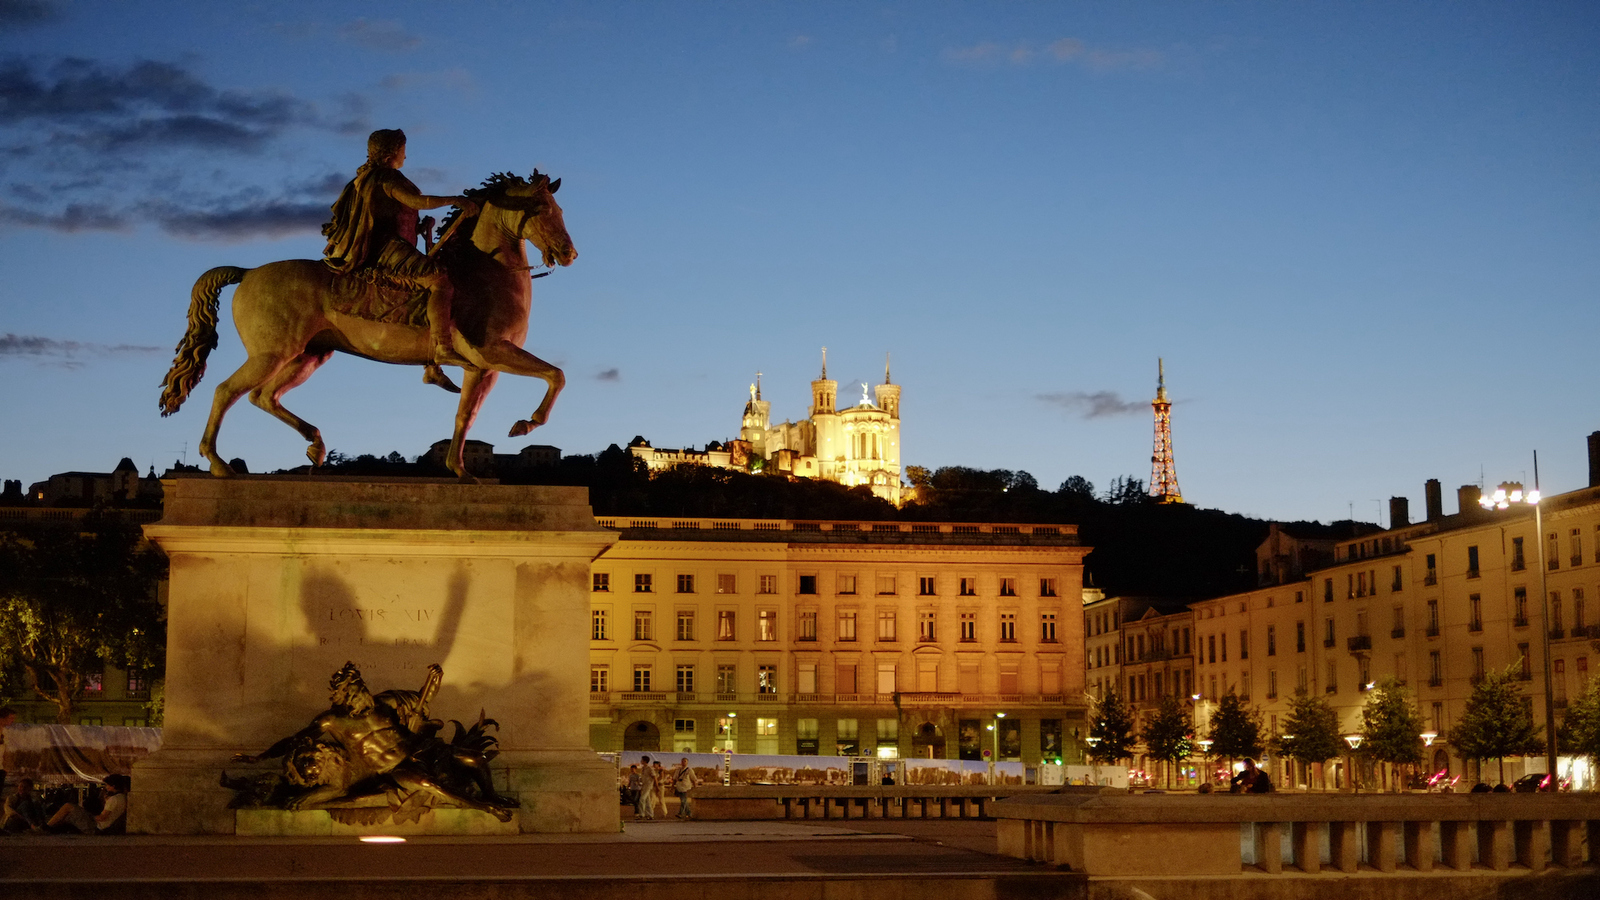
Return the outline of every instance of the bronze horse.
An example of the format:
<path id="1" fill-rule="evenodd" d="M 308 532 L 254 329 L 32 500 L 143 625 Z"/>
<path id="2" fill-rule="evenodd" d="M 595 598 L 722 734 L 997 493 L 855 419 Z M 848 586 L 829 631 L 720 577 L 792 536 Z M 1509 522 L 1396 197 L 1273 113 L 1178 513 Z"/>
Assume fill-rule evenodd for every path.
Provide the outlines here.
<path id="1" fill-rule="evenodd" d="M 219 294 L 225 286 L 239 284 L 232 301 L 235 324 L 249 358 L 216 389 L 211 412 L 199 449 L 216 477 L 235 474 L 215 448 L 221 420 L 234 402 L 247 391 L 254 404 L 297 430 L 310 444 L 306 454 L 314 466 L 321 466 L 327 453 L 319 430 L 282 406 L 282 395 L 306 381 L 336 350 L 385 363 L 422 366 L 432 361 L 427 325 L 385 324 L 338 311 L 331 302 L 334 273 L 322 261 L 301 259 L 275 262 L 251 270 L 222 265 L 201 275 L 193 289 L 187 329 L 163 385 L 160 404 L 163 417 L 175 413 L 204 374 L 207 355 L 216 346 Z M 563 371 L 521 349 L 528 330 L 532 291 L 524 240 L 539 247 L 546 267 L 571 265 L 577 255 L 554 196 L 561 182 L 535 172 L 529 179 L 499 173 L 466 194 L 481 205 L 478 216 L 458 223 L 469 238 L 448 231 L 435 252 L 455 286 L 454 316 L 459 333 L 454 349 L 476 365 L 465 369 L 447 466 L 460 477 L 467 478 L 463 460 L 464 439 L 500 371 L 543 379 L 548 389 L 530 418 L 513 423 L 509 436 L 522 436 L 544 423 L 565 382 Z"/>

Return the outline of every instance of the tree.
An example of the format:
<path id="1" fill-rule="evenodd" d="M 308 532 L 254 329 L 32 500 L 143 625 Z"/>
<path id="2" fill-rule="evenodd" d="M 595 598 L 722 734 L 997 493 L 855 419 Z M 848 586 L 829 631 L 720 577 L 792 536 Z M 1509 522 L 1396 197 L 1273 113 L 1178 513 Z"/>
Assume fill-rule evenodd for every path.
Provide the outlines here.
<path id="1" fill-rule="evenodd" d="M 1151 502 L 1143 481 L 1130 475 L 1125 478 L 1121 477 L 1114 478 L 1104 497 L 1106 503 L 1114 505 L 1142 505 Z"/>
<path id="2" fill-rule="evenodd" d="M 1479 760 L 1494 759 L 1499 761 L 1500 781 L 1504 782 L 1504 757 L 1539 753 L 1545 748 L 1529 706 L 1523 697 L 1516 673 L 1509 667 L 1503 671 L 1487 673 L 1475 686 L 1458 723 L 1450 732 L 1449 741 L 1463 757 Z"/>
<path id="3" fill-rule="evenodd" d="M 1566 753 L 1589 756 L 1592 764 L 1600 765 L 1600 678 L 1591 678 L 1583 691 L 1567 708 L 1561 729 L 1558 734 L 1558 746 Z"/>
<path id="4" fill-rule="evenodd" d="M 1277 740 L 1283 755 L 1306 764 L 1321 764 L 1340 755 L 1347 746 L 1341 735 L 1338 715 L 1322 697 L 1310 695 L 1305 689 L 1300 689 L 1290 701 L 1289 713 L 1284 722 L 1282 735 Z"/>
<path id="5" fill-rule="evenodd" d="M 1132 713 L 1119 695 L 1114 691 L 1107 694 L 1094 706 L 1090 737 L 1094 739 L 1090 752 L 1091 758 L 1101 762 L 1110 762 L 1131 758 L 1134 744 L 1134 725 Z"/>
<path id="6" fill-rule="evenodd" d="M 82 693 L 86 676 L 108 663 L 124 668 L 139 667 L 158 677 L 165 659 L 165 615 L 156 597 L 156 583 L 165 570 L 165 558 L 145 543 L 138 527 L 96 512 L 68 527 L 54 526 L 0 533 L 0 655 L 15 662 L 28 689 L 58 705 L 57 722 L 71 724 L 74 705 Z"/>
<path id="7" fill-rule="evenodd" d="M 1172 694 L 1162 698 L 1156 712 L 1147 721 L 1140 735 L 1148 753 L 1152 758 L 1168 763 L 1167 784 L 1171 786 L 1173 764 L 1190 756 L 1192 752 L 1193 728 L 1188 704 L 1181 702 Z"/>
<path id="8" fill-rule="evenodd" d="M 1362 710 L 1363 751 L 1372 758 L 1380 762 L 1398 766 L 1412 766 L 1421 762 L 1424 746 L 1420 736 L 1425 726 L 1408 691 L 1394 677 L 1387 677 L 1368 696 Z"/>
<path id="9" fill-rule="evenodd" d="M 1231 760 L 1243 757 L 1259 757 L 1262 749 L 1262 732 L 1259 711 L 1245 704 L 1231 689 L 1221 700 L 1216 714 L 1212 717 L 1209 738 L 1213 742 L 1208 751 L 1210 755 Z"/>
<path id="10" fill-rule="evenodd" d="M 1058 493 L 1086 500 L 1094 500 L 1094 484 L 1078 474 L 1066 479 L 1059 487 Z"/>

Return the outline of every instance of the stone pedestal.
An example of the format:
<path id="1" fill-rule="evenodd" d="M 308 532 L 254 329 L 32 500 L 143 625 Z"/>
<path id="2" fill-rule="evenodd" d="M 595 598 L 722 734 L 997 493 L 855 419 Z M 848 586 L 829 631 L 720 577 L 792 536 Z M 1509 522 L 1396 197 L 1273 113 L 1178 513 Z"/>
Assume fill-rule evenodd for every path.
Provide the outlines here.
<path id="1" fill-rule="evenodd" d="M 165 480 L 165 516 L 145 532 L 170 558 L 164 746 L 135 766 L 128 829 L 141 833 L 236 833 L 241 829 L 218 777 L 252 768 L 227 762 L 235 752 L 257 753 L 300 728 L 329 706 L 328 678 L 348 660 L 357 663 L 371 691 L 420 688 L 430 663 L 443 665 L 444 684 L 430 707 L 433 717 L 471 724 L 482 710 L 499 723 L 500 754 L 492 763 L 496 787 L 522 801 L 515 828 L 523 832 L 606 832 L 619 830 L 615 772 L 588 747 L 589 565 L 617 536 L 596 526 L 584 488 L 471 485 L 452 481 L 245 475 L 234 479 L 188 477 Z M 492 816 L 428 813 L 418 827 L 432 833 L 479 832 Z M 313 833 L 323 829 L 317 812 L 244 828 Z"/>

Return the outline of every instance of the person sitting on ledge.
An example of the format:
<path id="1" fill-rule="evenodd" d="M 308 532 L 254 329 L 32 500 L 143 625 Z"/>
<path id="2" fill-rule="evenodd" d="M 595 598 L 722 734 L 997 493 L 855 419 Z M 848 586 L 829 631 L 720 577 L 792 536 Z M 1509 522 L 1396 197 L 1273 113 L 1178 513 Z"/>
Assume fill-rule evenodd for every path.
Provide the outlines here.
<path id="1" fill-rule="evenodd" d="M 7 833 L 37 832 L 43 830 L 46 824 L 42 802 L 34 790 L 34 784 L 32 778 L 24 777 L 18 780 L 14 793 L 6 798 L 4 805 L 4 815 L 0 822 L 0 829 Z"/>
<path id="2" fill-rule="evenodd" d="M 1258 768 L 1254 759 L 1247 757 L 1243 760 L 1243 768 L 1232 777 L 1230 784 L 1230 793 L 1262 793 L 1271 792 L 1273 788 L 1270 778 L 1266 772 Z"/>
<path id="3" fill-rule="evenodd" d="M 99 834 L 124 834 L 126 825 L 127 795 L 132 783 L 128 775 L 114 774 L 106 777 L 103 782 L 109 790 L 102 811 L 95 816 L 77 804 L 67 803 L 57 810 L 47 823 L 49 829 L 64 833 Z"/>

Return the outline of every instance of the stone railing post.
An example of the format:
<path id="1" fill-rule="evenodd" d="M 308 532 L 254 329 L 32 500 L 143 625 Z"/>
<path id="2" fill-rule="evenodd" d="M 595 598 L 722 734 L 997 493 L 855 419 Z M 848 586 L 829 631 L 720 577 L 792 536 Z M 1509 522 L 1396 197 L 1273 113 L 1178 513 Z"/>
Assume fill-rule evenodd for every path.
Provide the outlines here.
<path id="1" fill-rule="evenodd" d="M 1282 837 L 1283 827 L 1281 823 L 1271 822 L 1264 822 L 1255 824 L 1255 857 L 1257 866 L 1269 874 L 1280 874 L 1282 870 Z"/>
<path id="2" fill-rule="evenodd" d="M 1329 822 L 1330 860 L 1332 866 L 1342 872 L 1353 873 L 1357 870 L 1360 855 L 1357 843 L 1357 822 Z"/>
<path id="3" fill-rule="evenodd" d="M 1516 861 L 1534 872 L 1540 872 L 1546 869 L 1550 846 L 1550 823 L 1542 820 L 1524 820 L 1514 822 L 1512 827 Z"/>
<path id="4" fill-rule="evenodd" d="M 1577 867 L 1583 864 L 1583 841 L 1585 829 L 1583 822 L 1557 820 L 1551 822 L 1552 860 L 1555 865 L 1563 867 Z"/>
<path id="5" fill-rule="evenodd" d="M 1291 824 L 1291 843 L 1295 863 L 1304 873 L 1317 874 L 1321 871 L 1320 856 L 1321 840 L 1326 827 L 1324 823 L 1316 822 L 1296 822 Z"/>
<path id="6" fill-rule="evenodd" d="M 1512 853 L 1511 838 L 1506 821 L 1494 820 L 1482 820 L 1477 823 L 1478 855 L 1480 864 L 1495 871 L 1502 871 L 1509 868 Z"/>
<path id="7" fill-rule="evenodd" d="M 1396 841 L 1398 832 L 1396 827 L 1397 823 L 1390 821 L 1368 821 L 1366 825 L 1367 849 L 1367 857 L 1369 865 L 1381 872 L 1388 873 L 1394 872 L 1397 866 Z"/>
<path id="8" fill-rule="evenodd" d="M 1472 867 L 1471 831 L 1472 823 L 1460 821 L 1440 821 L 1441 854 L 1445 865 L 1457 871 L 1469 871 Z"/>
<path id="9" fill-rule="evenodd" d="M 1429 872 L 1433 870 L 1437 849 L 1434 838 L 1433 825 L 1432 821 L 1406 821 L 1404 825 L 1404 840 L 1406 863 L 1419 872 Z"/>

